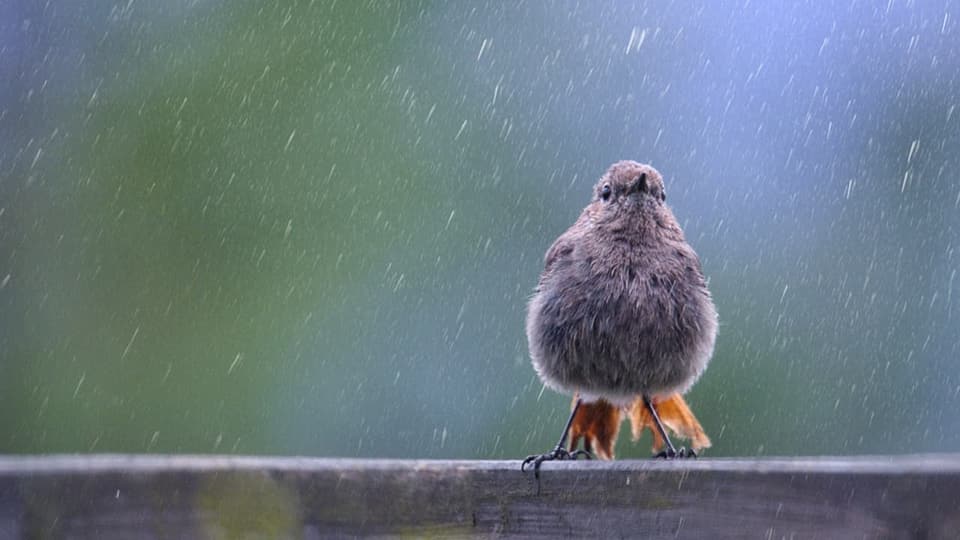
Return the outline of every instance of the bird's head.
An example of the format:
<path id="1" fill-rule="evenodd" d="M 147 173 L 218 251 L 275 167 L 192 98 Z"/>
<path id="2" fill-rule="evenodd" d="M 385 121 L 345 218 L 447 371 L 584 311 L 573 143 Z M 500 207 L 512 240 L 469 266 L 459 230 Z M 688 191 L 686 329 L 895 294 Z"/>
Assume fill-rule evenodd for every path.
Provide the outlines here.
<path id="1" fill-rule="evenodd" d="M 665 191 L 662 178 L 659 172 L 651 166 L 633 161 L 620 161 L 612 164 L 594 187 L 594 197 L 591 203 L 596 216 L 604 221 L 624 216 L 653 215 L 665 206 Z"/>

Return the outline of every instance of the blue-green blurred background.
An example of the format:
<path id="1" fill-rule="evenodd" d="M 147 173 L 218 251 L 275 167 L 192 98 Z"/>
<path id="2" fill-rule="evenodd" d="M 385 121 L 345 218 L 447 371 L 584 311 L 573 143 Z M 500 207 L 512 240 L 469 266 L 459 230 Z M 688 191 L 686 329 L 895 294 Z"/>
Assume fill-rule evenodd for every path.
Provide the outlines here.
<path id="1" fill-rule="evenodd" d="M 594 182 L 612 161 L 629 158 L 653 163 L 665 176 L 670 203 L 702 259 L 722 318 L 715 360 L 688 398 L 715 443 L 709 456 L 960 451 L 960 278 L 960 6 L 947 2 L 863 2 L 831 7 L 819 2 L 598 3 L 209 1 L 40 2 L 12 0 L 0 9 L 0 452 L 189 452 L 413 457 L 516 458 L 552 446 L 568 409 L 568 397 L 545 391 L 528 363 L 523 325 L 525 306 L 548 246 L 578 215 Z M 633 446 L 622 436 L 619 456 L 647 456 L 649 439 Z"/>

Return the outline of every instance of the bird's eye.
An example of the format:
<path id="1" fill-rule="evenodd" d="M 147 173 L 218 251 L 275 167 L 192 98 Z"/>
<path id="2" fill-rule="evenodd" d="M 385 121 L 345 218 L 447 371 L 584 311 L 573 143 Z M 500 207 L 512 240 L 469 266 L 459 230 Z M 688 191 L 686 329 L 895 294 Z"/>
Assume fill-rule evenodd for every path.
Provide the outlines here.
<path id="1" fill-rule="evenodd" d="M 661 202 L 665 202 L 666 198 L 666 195 L 665 190 L 661 192 L 661 197 L 660 195 Z"/>
<path id="2" fill-rule="evenodd" d="M 602 187 L 601 192 L 601 196 L 602 200 L 607 201 L 611 198 L 612 190 L 608 183 L 606 184 Z"/>

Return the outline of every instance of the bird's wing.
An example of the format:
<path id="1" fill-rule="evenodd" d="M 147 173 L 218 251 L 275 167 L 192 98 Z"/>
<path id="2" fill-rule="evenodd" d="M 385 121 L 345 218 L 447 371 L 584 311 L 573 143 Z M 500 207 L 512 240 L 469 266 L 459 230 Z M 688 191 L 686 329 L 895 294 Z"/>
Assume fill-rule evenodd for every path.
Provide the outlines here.
<path id="1" fill-rule="evenodd" d="M 575 224 L 557 238 L 545 254 L 544 274 L 548 274 L 556 264 L 570 260 L 572 257 L 577 238 L 584 228 L 580 223 L 588 218 L 584 212 Z"/>
<path id="2" fill-rule="evenodd" d="M 565 235 L 560 236 L 551 246 L 548 250 L 545 256 L 544 273 L 548 272 L 559 262 L 566 260 L 570 258 L 574 249 L 574 243 Z"/>

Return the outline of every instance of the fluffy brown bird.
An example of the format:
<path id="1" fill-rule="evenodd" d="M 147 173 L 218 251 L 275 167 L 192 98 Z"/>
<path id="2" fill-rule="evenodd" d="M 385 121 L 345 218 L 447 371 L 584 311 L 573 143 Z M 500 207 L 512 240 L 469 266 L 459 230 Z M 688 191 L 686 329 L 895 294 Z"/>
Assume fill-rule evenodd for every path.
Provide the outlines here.
<path id="1" fill-rule="evenodd" d="M 533 463 L 537 474 L 542 461 L 577 458 L 584 450 L 571 451 L 582 438 L 586 451 L 611 460 L 623 410 L 630 416 L 635 440 L 646 426 L 654 432 L 654 451 L 665 445 L 660 457 L 697 455 L 692 451 L 675 449 L 664 428 L 664 424 L 676 434 L 691 439 L 694 450 L 708 447 L 711 443 L 682 397 L 704 371 L 712 355 L 717 331 L 717 314 L 698 260 L 667 204 L 661 174 L 650 166 L 629 160 L 614 163 L 596 184 L 593 197 L 576 222 L 554 242 L 546 253 L 544 269 L 528 307 L 526 327 L 532 364 L 542 381 L 552 389 L 574 395 L 572 412 L 557 447 L 544 454 L 529 456 L 522 465 Z M 571 442 L 570 450 L 564 448 L 568 435 Z"/>

